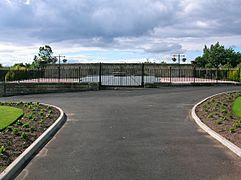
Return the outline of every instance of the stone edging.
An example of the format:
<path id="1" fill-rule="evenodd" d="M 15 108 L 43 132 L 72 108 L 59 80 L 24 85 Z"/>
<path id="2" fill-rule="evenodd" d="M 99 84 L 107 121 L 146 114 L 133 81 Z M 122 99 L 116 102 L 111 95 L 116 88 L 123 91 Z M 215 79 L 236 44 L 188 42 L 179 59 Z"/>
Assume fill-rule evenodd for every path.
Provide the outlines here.
<path id="1" fill-rule="evenodd" d="M 58 130 L 65 122 L 66 120 L 66 116 L 62 109 L 56 106 L 41 103 L 41 104 L 53 107 L 59 110 L 60 111 L 60 115 L 58 119 L 40 136 L 19 156 L 0 174 L 0 180 L 11 179 L 15 177 L 16 175 L 27 162 L 43 147 Z"/>
<path id="2" fill-rule="evenodd" d="M 199 117 L 197 115 L 195 111 L 197 106 L 207 100 L 215 96 L 220 95 L 226 93 L 230 93 L 228 92 L 222 92 L 208 97 L 198 103 L 192 108 L 192 112 L 191 113 L 192 117 L 199 126 L 206 132 L 211 136 L 217 140 L 232 151 L 237 155 L 240 157 L 241 157 L 241 148 L 240 148 L 222 136 L 214 131 L 201 121 Z"/>

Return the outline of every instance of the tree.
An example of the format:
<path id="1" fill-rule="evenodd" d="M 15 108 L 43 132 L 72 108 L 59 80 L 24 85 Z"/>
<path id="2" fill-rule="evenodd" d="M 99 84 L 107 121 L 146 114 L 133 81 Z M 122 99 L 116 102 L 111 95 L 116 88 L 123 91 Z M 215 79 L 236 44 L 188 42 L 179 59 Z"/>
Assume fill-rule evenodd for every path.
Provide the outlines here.
<path id="1" fill-rule="evenodd" d="M 236 67 L 241 61 L 241 55 L 240 53 L 236 53 L 232 48 L 224 49 L 226 48 L 218 42 L 214 45 L 212 44 L 209 49 L 205 44 L 205 46 L 203 50 L 203 55 L 196 58 L 195 60 L 198 67 L 212 68 L 225 67 Z"/>
<path id="2" fill-rule="evenodd" d="M 57 58 L 53 56 L 53 52 L 51 47 L 49 45 L 45 45 L 45 46 L 39 48 L 39 52 L 38 55 L 35 55 L 33 61 L 34 59 L 33 64 L 35 67 L 39 67 L 43 65 L 49 64 L 53 64 L 57 62 Z"/>

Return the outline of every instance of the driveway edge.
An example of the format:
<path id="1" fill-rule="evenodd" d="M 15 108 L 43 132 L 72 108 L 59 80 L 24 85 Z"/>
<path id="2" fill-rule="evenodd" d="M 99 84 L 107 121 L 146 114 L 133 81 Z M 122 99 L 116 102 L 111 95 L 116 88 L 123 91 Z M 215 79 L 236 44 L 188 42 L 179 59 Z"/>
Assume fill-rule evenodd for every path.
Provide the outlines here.
<path id="1" fill-rule="evenodd" d="M 198 103 L 192 108 L 192 112 L 191 113 L 192 117 L 199 126 L 200 127 L 211 136 L 217 140 L 240 157 L 241 157 L 241 148 L 240 148 L 222 136 L 214 131 L 201 121 L 199 117 L 197 115 L 195 111 L 196 111 L 196 107 L 200 104 L 209 99 L 215 96 L 220 95 L 226 93 L 231 93 L 229 92 L 222 92 L 208 97 Z"/>
<path id="2" fill-rule="evenodd" d="M 59 110 L 60 111 L 60 115 L 58 119 L 40 136 L 19 156 L 0 174 L 0 179 L 3 180 L 7 179 L 11 179 L 15 177 L 17 173 L 19 173 L 22 167 L 27 164 L 32 157 L 51 139 L 51 135 L 52 137 L 62 126 L 65 122 L 66 120 L 66 116 L 62 109 L 56 106 L 42 103 L 40 104 L 45 105 L 53 107 Z"/>

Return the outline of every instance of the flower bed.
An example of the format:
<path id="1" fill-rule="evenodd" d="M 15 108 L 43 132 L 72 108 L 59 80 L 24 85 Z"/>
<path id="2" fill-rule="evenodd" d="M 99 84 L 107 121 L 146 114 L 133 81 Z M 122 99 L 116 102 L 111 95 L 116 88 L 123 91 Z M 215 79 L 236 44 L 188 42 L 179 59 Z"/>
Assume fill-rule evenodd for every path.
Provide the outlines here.
<path id="1" fill-rule="evenodd" d="M 16 103 L 10 102 L 0 102 L 0 106 L 9 106 L 21 109 L 23 110 L 23 116 L 18 120 L 4 129 L 0 131 L 0 173 L 12 162 L 27 148 L 50 126 L 55 122 L 60 115 L 60 112 L 56 109 L 54 107 L 43 105 L 37 102 L 38 103 L 27 102 L 29 103 L 20 102 Z"/>

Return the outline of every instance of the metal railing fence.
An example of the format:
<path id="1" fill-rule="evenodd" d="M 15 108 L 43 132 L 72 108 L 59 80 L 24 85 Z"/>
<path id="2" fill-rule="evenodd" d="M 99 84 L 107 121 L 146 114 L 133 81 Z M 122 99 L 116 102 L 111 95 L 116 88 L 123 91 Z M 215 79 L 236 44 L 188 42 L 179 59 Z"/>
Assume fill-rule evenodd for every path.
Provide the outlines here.
<path id="1" fill-rule="evenodd" d="M 66 66 L 62 65 L 58 66 L 47 66 L 39 69 L 23 70 L 0 70 L 0 82 L 3 83 L 75 83 L 90 82 L 99 83 L 100 86 L 144 86 L 145 83 L 212 83 L 235 82 L 240 82 L 240 69 L 210 69 L 196 68 L 193 66 L 174 66 L 174 67 L 161 64 L 129 63 L 118 64 L 104 63 L 90 63 L 88 64 L 78 64 L 74 66 Z"/>

